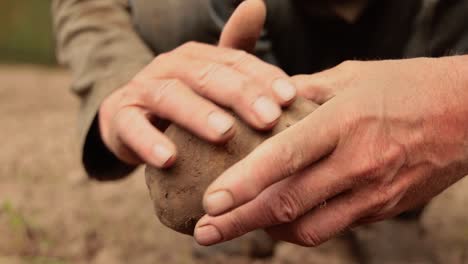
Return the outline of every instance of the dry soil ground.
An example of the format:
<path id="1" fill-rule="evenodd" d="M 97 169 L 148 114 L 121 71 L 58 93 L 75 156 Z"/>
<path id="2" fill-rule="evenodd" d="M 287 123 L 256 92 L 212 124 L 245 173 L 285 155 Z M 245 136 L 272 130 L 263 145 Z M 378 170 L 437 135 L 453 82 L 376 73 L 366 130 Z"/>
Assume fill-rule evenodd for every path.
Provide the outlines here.
<path id="1" fill-rule="evenodd" d="M 0 162 L 0 264 L 12 264 L 21 263 L 44 264 L 85 263 L 97 264 L 142 263 L 328 263 L 354 263 L 345 257 L 354 250 L 337 241 L 327 244 L 317 249 L 307 249 L 280 243 L 275 257 L 271 260 L 253 261 L 242 258 L 195 260 L 191 254 L 192 241 L 190 237 L 179 235 L 163 227 L 155 218 L 141 169 L 124 181 L 103 184 L 89 181 L 80 166 L 76 138 L 76 119 L 78 102 L 68 91 L 70 76 L 63 70 L 22 66 L 2 66 L 0 70 L 0 137 L 1 141 Z M 372 241 L 373 231 L 363 231 L 360 236 L 364 241 Z M 390 240 L 381 239 L 384 248 L 394 244 Z M 419 263 L 427 263 L 419 256 L 408 256 Z M 370 256 L 378 252 L 370 248 Z M 391 248 L 384 253 L 394 255 Z M 389 237 L 394 236 L 393 232 L 388 232 Z M 378 243 L 368 242 L 372 246 Z"/>

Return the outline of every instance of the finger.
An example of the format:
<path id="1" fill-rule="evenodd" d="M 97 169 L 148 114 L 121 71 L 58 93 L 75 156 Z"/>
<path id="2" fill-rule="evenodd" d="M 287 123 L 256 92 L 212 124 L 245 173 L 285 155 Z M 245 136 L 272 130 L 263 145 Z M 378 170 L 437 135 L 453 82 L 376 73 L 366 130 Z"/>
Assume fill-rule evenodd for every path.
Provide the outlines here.
<path id="1" fill-rule="evenodd" d="M 253 51 L 260 36 L 264 26 L 266 18 L 266 6 L 262 0 L 248 0 L 241 3 L 234 12 L 224 28 L 220 38 L 219 46 L 243 50 L 249 52 Z"/>
<path id="2" fill-rule="evenodd" d="M 258 84 L 260 89 L 266 90 L 274 93 L 276 101 L 281 105 L 284 106 L 291 104 L 294 100 L 296 96 L 296 89 L 287 74 L 277 67 L 262 61 L 254 56 L 243 51 L 226 48 L 215 47 L 210 45 L 192 42 L 184 45 L 177 49 L 173 52 L 182 56 L 202 61 L 210 61 L 219 64 L 223 64 L 235 70 L 252 79 Z"/>
<path id="3" fill-rule="evenodd" d="M 370 205 L 370 199 L 364 195 L 358 195 L 358 192 L 348 192 L 344 194 L 325 202 L 297 220 L 291 223 L 273 227 L 266 230 L 272 237 L 276 239 L 310 247 L 314 247 L 319 245 L 344 232 L 348 229 L 352 227 L 354 223 L 369 211 Z"/>
<path id="4" fill-rule="evenodd" d="M 221 214 L 232 208 L 237 207 L 253 199 L 264 190 L 275 183 L 288 177 L 323 158 L 333 151 L 339 140 L 340 127 L 331 109 L 331 104 L 318 109 L 307 117 L 281 133 L 267 140 L 245 158 L 230 168 L 209 186 L 205 194 L 203 201 L 206 212 L 213 216 Z"/>
<path id="5" fill-rule="evenodd" d="M 234 118 L 219 107 L 198 95 L 182 82 L 177 80 L 146 80 L 134 80 L 131 82 L 132 88 L 140 90 L 141 102 L 143 102 L 141 106 L 160 118 L 169 120 L 205 139 L 211 142 L 222 142 L 230 138 L 234 135 Z"/>
<path id="6" fill-rule="evenodd" d="M 284 180 L 268 188 L 253 200 L 223 215 L 215 217 L 206 216 L 200 220 L 195 231 L 195 237 L 200 244 L 205 245 L 210 245 L 235 238 L 254 230 L 261 229 L 292 222 L 324 201 L 339 194 L 352 187 L 352 181 L 342 173 L 339 172 L 335 165 L 337 161 L 326 160 L 316 166 Z M 220 238 L 223 240 L 210 240 L 208 239 Z M 218 234 L 211 234 L 207 232 L 217 232 Z"/>
<path id="7" fill-rule="evenodd" d="M 297 93 L 301 96 L 313 101 L 319 104 L 323 104 L 333 98 L 338 93 L 350 87 L 353 87 L 353 82 L 361 73 L 363 65 L 360 61 L 346 61 L 333 68 L 317 73 L 309 75 L 298 75 L 291 78 L 291 80 L 297 88 Z"/>
<path id="8" fill-rule="evenodd" d="M 291 80 L 294 84 L 297 89 L 297 94 L 309 100 L 313 101 L 318 104 L 322 104 L 334 97 L 336 92 L 332 85 L 330 87 L 330 81 L 325 78 L 320 77 L 316 77 L 316 75 L 299 75 L 291 77 Z"/>
<path id="9" fill-rule="evenodd" d="M 223 64 L 219 64 L 212 62 L 207 63 L 203 61 L 188 58 L 184 58 L 178 55 L 168 55 L 167 57 L 159 58 L 161 61 L 159 69 L 155 77 L 175 79 L 181 80 L 193 89 L 196 93 L 221 105 L 232 109 L 249 124 L 258 129 L 268 129 L 276 124 L 281 114 L 281 109 L 275 102 L 273 92 L 267 89 L 262 89 L 254 80 Z"/>
<path id="10" fill-rule="evenodd" d="M 116 138 L 113 142 L 118 142 L 118 144 L 112 144 L 116 155 L 124 160 L 135 159 L 129 155 L 130 152 L 135 154 L 144 162 L 160 168 L 167 167 L 173 164 L 176 158 L 176 149 L 173 143 L 163 134 L 159 131 L 150 123 L 145 114 L 139 107 L 125 107 L 117 114 L 114 123 L 115 124 Z"/>

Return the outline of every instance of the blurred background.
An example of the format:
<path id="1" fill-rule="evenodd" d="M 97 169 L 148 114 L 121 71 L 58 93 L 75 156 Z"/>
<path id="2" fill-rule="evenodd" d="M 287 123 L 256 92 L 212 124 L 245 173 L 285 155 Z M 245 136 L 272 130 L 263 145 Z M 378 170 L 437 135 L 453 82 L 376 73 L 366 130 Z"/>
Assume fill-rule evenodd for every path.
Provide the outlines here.
<path id="1" fill-rule="evenodd" d="M 191 242 L 189 238 L 179 236 L 164 228 L 156 221 L 141 170 L 124 181 L 104 184 L 89 181 L 81 168 L 76 132 L 77 114 L 79 103 L 69 91 L 70 74 L 56 64 L 50 12 L 50 0 L 0 0 L 0 136 L 1 140 L 0 163 L 0 264 L 41 264 L 100 263 L 104 264 L 135 263 L 192 263 L 190 250 Z M 177 247 L 177 254 L 168 250 Z"/>
<path id="2" fill-rule="evenodd" d="M 53 48 L 53 39 L 51 29 L 51 17 L 49 16 L 50 0 L 5 0 L 0 2 L 0 61 L 4 63 L 33 63 L 51 65 L 55 63 Z"/>

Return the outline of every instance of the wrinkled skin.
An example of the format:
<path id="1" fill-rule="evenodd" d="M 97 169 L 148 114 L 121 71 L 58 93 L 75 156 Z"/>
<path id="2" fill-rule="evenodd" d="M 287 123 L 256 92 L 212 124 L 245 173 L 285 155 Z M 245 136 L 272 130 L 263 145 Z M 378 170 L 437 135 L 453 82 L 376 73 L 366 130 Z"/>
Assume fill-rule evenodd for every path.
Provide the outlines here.
<path id="1" fill-rule="evenodd" d="M 171 169 L 159 169 L 155 167 L 148 166 L 146 170 L 146 180 L 154 205 L 156 213 L 161 222 L 170 228 L 182 233 L 192 235 L 196 223 L 205 213 L 202 204 L 203 194 L 208 186 L 212 182 L 228 168 L 243 158 L 257 146 L 268 138 L 281 132 L 305 117 L 316 109 L 317 105 L 300 97 L 292 106 L 285 110 L 277 126 L 270 132 L 260 132 L 252 129 L 238 119 L 235 137 L 224 145 L 216 145 L 208 143 L 175 125 L 171 125 L 165 134 L 173 141 L 180 150 L 179 158 Z"/>
<path id="2" fill-rule="evenodd" d="M 323 103 L 318 109 L 294 126 L 261 144 L 244 159 L 227 170 L 209 187 L 204 198 L 204 207 L 209 214 L 197 223 L 195 237 L 200 244 L 209 245 L 232 239 L 252 230 L 265 229 L 273 238 L 306 246 L 317 246 L 353 227 L 386 219 L 425 204 L 444 190 L 468 174 L 468 102 L 467 55 L 437 58 L 421 58 L 385 61 L 348 61 L 324 72 L 292 78 L 309 84 L 308 98 Z"/>

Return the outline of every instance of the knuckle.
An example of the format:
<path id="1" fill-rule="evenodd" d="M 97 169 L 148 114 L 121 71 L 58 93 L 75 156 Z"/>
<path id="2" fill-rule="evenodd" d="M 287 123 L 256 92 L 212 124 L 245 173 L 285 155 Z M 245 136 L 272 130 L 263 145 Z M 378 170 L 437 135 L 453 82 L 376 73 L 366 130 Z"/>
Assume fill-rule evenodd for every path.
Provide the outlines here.
<path id="1" fill-rule="evenodd" d="M 180 81 L 176 79 L 171 79 L 169 80 L 165 80 L 160 83 L 156 89 L 150 88 L 147 89 L 147 93 L 145 94 L 145 98 L 151 98 L 151 103 L 155 105 L 163 105 L 165 100 L 173 93 L 175 89 L 181 85 Z"/>
<path id="2" fill-rule="evenodd" d="M 127 142 L 133 138 L 134 132 L 137 127 L 135 123 L 136 118 L 138 114 L 138 111 L 132 107 L 125 107 L 120 110 L 116 115 L 114 124 L 116 132 L 116 139 L 121 142 Z"/>
<path id="3" fill-rule="evenodd" d="M 118 143 L 114 144 L 112 151 L 118 158 L 131 164 L 140 164 L 142 161 L 140 157 L 133 150 L 129 148 L 125 142 L 119 141 Z"/>
<path id="4" fill-rule="evenodd" d="M 185 53 L 186 52 L 194 49 L 200 44 L 195 41 L 190 41 L 181 45 L 173 51 Z"/>
<path id="5" fill-rule="evenodd" d="M 396 142 L 392 142 L 386 146 L 382 147 L 382 159 L 381 163 L 382 163 L 388 167 L 396 166 L 399 167 L 404 166 L 402 165 L 406 163 L 407 158 L 407 154 L 406 150 L 403 145 L 400 144 Z"/>
<path id="6" fill-rule="evenodd" d="M 398 205 L 405 196 L 408 191 L 408 189 L 404 187 L 394 186 L 381 186 L 376 189 L 375 194 L 373 200 L 373 208 L 374 216 L 380 218 L 383 216 L 394 216 L 395 211 L 398 207 Z"/>
<path id="7" fill-rule="evenodd" d="M 219 64 L 215 63 L 209 63 L 203 68 L 199 70 L 195 76 L 195 81 L 198 88 L 198 93 L 203 96 L 206 95 L 209 84 L 213 79 L 217 72 L 223 68 L 223 66 Z"/>
<path id="8" fill-rule="evenodd" d="M 232 67 L 235 68 L 239 67 L 241 65 L 247 61 L 248 61 L 251 55 L 245 51 L 241 50 L 233 50 L 226 56 L 225 60 L 227 65 Z"/>
<path id="9" fill-rule="evenodd" d="M 356 69 L 357 65 L 360 62 L 351 60 L 347 60 L 342 62 L 337 66 L 337 69 L 341 71 L 346 72 L 354 71 Z"/>
<path id="10" fill-rule="evenodd" d="M 158 56 L 153 59 L 153 64 L 154 64 L 158 65 L 163 63 L 167 61 L 168 61 L 171 56 L 171 53 L 165 52 L 167 53 L 162 53 L 158 55 Z"/>
<path id="11" fill-rule="evenodd" d="M 405 147 L 397 141 L 390 137 L 385 126 L 382 122 L 382 117 L 371 114 L 360 114 L 358 109 L 349 108 L 348 114 L 343 117 L 342 127 L 340 129 L 342 134 L 347 135 L 346 139 L 339 143 L 343 145 L 348 149 L 354 149 L 353 153 L 354 157 L 353 162 L 349 168 L 348 172 L 350 176 L 362 181 L 391 181 L 393 174 L 407 162 L 407 155 Z"/>
<path id="12" fill-rule="evenodd" d="M 374 212 L 383 213 L 384 209 L 392 202 L 392 196 L 390 191 L 389 188 L 383 187 L 378 187 L 373 198 L 373 210 Z"/>
<path id="13" fill-rule="evenodd" d="M 166 74 L 171 70 L 173 58 L 173 54 L 170 52 L 166 52 L 168 53 L 162 53 L 155 57 L 148 66 L 149 67 L 146 67 L 138 74 L 139 78 L 144 79 L 152 78 L 161 76 Z"/>
<path id="14" fill-rule="evenodd" d="M 360 182 L 365 183 L 373 182 L 377 178 L 378 174 L 379 166 L 376 162 L 376 158 L 372 158 L 367 155 L 360 158 L 356 159 L 355 160 L 352 167 L 350 171 L 351 175 L 355 178 Z"/>
<path id="15" fill-rule="evenodd" d="M 289 192 L 283 192 L 278 194 L 276 201 L 267 203 L 268 210 L 270 214 L 274 224 L 281 224 L 293 222 L 295 220 L 299 217 L 299 212 L 297 199 L 293 198 L 296 196 Z"/>
<path id="16" fill-rule="evenodd" d="M 164 76 L 172 76 L 177 72 L 180 67 L 181 62 L 184 58 L 180 55 L 174 52 L 167 52 L 159 55 L 153 60 L 152 64 L 152 68 L 150 72 L 148 72 L 147 77 L 152 78 L 164 78 Z"/>
<path id="17" fill-rule="evenodd" d="M 341 128 L 350 132 L 356 132 L 361 126 L 362 128 L 363 123 L 370 120 L 370 118 L 367 118 L 362 115 L 364 115 L 361 106 L 357 105 L 353 103 L 346 103 L 344 106 L 346 107 L 347 113 L 342 116 L 341 123 L 342 124 Z"/>
<path id="18" fill-rule="evenodd" d="M 377 143 L 369 144 L 374 147 L 368 150 L 368 155 L 362 155 L 362 157 L 356 164 L 353 171 L 356 177 L 360 177 L 363 182 L 375 182 L 385 186 L 392 182 L 396 172 L 406 163 L 406 152 L 403 146 L 397 143 L 387 144 Z"/>
<path id="19" fill-rule="evenodd" d="M 273 155 L 270 159 L 273 165 L 278 168 L 281 175 L 285 176 L 289 176 L 301 169 L 304 158 L 304 154 L 302 150 L 295 149 L 292 144 L 277 143 L 270 139 L 271 140 L 267 140 L 263 146 L 263 150 L 265 154 L 270 156 Z"/>
<path id="20" fill-rule="evenodd" d="M 137 78 L 133 78 L 127 83 L 121 91 L 125 95 L 130 91 L 140 90 L 144 87 L 143 86 Z"/>
<path id="21" fill-rule="evenodd" d="M 302 246 L 311 247 L 316 247 L 322 244 L 324 242 L 323 241 L 319 236 L 313 229 L 309 228 L 310 229 L 300 229 L 296 232 L 296 236 L 298 240 L 298 241 Z"/>
<path id="22" fill-rule="evenodd" d="M 130 105 L 138 105 L 141 101 L 141 96 L 143 92 L 144 94 L 146 90 L 146 86 L 141 83 L 137 78 L 133 78 L 124 86 L 115 93 L 114 94 L 119 106 L 124 107 Z"/>
<path id="23" fill-rule="evenodd" d="M 140 114 L 139 110 L 133 107 L 125 107 L 120 110 L 114 117 L 114 131 L 113 135 L 110 139 L 110 148 L 113 153 L 120 159 L 125 161 L 131 164 L 139 164 L 143 161 L 138 154 L 138 147 L 135 143 L 135 135 L 139 135 L 140 130 L 138 126 L 135 122 L 137 115 Z"/>
<path id="24" fill-rule="evenodd" d="M 250 74 L 254 74 L 256 72 L 270 75 L 271 76 L 277 76 L 271 69 L 267 69 L 263 67 L 257 67 L 260 65 L 257 63 L 259 59 L 253 55 L 250 54 L 246 52 L 244 56 L 239 58 L 237 63 L 232 66 L 236 69 L 245 68 L 243 69 L 247 71 L 252 73 Z"/>
<path id="25" fill-rule="evenodd" d="M 252 97 L 256 97 L 253 94 L 252 87 L 251 83 L 249 79 L 245 77 L 241 77 L 238 81 L 235 88 L 231 91 L 230 100 L 232 105 L 236 104 L 240 102 L 245 104 L 245 105 L 250 107 L 252 103 L 251 100 Z"/>
<path id="26" fill-rule="evenodd" d="M 114 119 L 115 129 L 120 132 L 123 132 L 127 130 L 128 129 L 126 129 L 128 125 L 134 118 L 134 111 L 129 107 L 125 107 L 120 110 L 117 113 Z"/>
<path id="27" fill-rule="evenodd" d="M 333 87 L 338 90 L 341 90 L 346 87 L 353 87 L 353 84 L 359 79 L 358 77 L 362 75 L 363 68 L 362 67 L 362 62 L 358 61 L 349 61 L 351 60 L 340 63 L 336 68 L 338 78 L 333 81 Z"/>
<path id="28" fill-rule="evenodd" d="M 229 229 L 230 237 L 234 237 L 242 235 L 248 232 L 247 228 L 246 227 L 243 223 L 244 223 L 239 215 L 234 211 L 231 214 L 230 220 L 230 224 L 231 228 Z"/>

